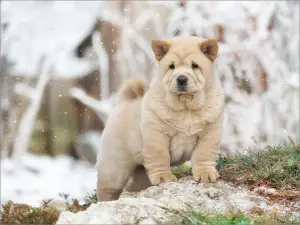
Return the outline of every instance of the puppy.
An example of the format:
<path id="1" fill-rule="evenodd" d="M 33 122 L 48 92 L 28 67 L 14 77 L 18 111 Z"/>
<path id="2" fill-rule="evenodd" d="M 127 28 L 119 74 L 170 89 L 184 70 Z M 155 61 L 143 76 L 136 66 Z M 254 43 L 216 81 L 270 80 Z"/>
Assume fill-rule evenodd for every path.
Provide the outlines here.
<path id="1" fill-rule="evenodd" d="M 184 37 L 167 40 L 152 40 L 152 48 L 159 65 L 159 73 L 152 79 L 149 89 L 146 93 L 144 83 L 139 80 L 130 80 L 121 87 L 117 104 L 114 110 L 109 117 L 101 138 L 101 150 L 98 155 L 97 162 L 97 196 L 99 201 L 108 201 L 118 199 L 123 190 L 130 191 L 140 191 L 152 185 L 157 185 L 163 182 L 175 182 L 176 178 L 171 171 L 171 166 L 182 164 L 186 161 L 191 160 L 193 177 L 196 181 L 207 182 L 215 182 L 219 175 L 215 168 L 216 160 L 220 145 L 224 106 L 224 97 L 219 78 L 213 74 L 213 64 L 218 54 L 218 45 L 216 39 L 203 39 L 196 37 Z"/>

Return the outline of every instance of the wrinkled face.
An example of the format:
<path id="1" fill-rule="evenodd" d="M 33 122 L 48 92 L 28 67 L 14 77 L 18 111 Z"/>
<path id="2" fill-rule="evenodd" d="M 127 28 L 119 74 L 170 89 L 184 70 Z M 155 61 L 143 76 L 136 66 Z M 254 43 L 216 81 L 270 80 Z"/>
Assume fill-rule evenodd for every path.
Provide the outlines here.
<path id="1" fill-rule="evenodd" d="M 185 55 L 181 56 L 170 52 L 161 65 L 161 70 L 163 77 L 162 76 L 164 86 L 169 92 L 176 93 L 193 93 L 201 91 L 205 85 L 205 78 L 203 73 L 203 69 L 201 66 L 201 61 L 196 53 L 192 53 L 186 56 Z"/>
<path id="2" fill-rule="evenodd" d="M 152 47 L 155 54 L 156 58 L 160 63 L 160 74 L 164 88 L 167 91 L 174 94 L 193 94 L 203 92 L 203 91 L 208 80 L 212 73 L 213 63 L 216 57 L 218 49 L 217 42 L 213 39 L 202 40 L 202 39 L 194 37 L 172 40 L 171 41 L 155 40 L 152 41 Z"/>

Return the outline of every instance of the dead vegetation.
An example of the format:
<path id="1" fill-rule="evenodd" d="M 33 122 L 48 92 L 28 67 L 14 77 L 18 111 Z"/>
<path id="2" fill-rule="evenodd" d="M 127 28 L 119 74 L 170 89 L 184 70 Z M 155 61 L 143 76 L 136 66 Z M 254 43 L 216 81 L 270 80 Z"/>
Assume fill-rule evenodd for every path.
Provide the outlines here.
<path id="1" fill-rule="evenodd" d="M 2 206 L 1 218 L 0 219 L 0 224 L 36 224 L 40 225 L 45 224 L 49 225 L 51 224 L 55 224 L 59 218 L 60 212 L 59 210 L 49 205 L 49 201 L 43 201 L 40 207 L 32 207 L 26 204 L 16 204 L 10 201 L 6 204 Z M 75 213 L 86 210 L 91 204 L 97 202 L 96 193 L 88 193 L 85 199 L 85 203 L 80 205 L 78 199 L 72 199 L 70 204 L 68 201 L 68 194 L 59 194 L 65 199 L 66 205 L 66 210 Z"/>
<path id="2" fill-rule="evenodd" d="M 43 204 L 42 206 L 37 208 L 29 206 L 30 205 L 24 204 L 15 204 L 12 202 L 8 202 L 8 203 L 2 206 L 2 210 L 1 215 L 0 224 L 39 224 L 37 225 L 44 224 L 55 224 L 59 217 L 60 213 L 61 212 L 52 207 L 47 206 L 47 204 Z"/>

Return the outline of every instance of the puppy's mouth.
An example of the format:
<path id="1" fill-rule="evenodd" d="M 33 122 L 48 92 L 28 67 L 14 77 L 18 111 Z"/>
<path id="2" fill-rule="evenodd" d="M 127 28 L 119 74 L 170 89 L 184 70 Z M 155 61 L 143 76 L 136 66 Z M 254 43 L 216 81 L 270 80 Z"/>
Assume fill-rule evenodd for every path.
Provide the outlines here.
<path id="1" fill-rule="evenodd" d="M 193 99 L 193 95 L 188 93 L 179 93 L 178 97 L 179 99 L 179 101 L 184 102 L 188 101 L 192 101 Z"/>
<path id="2" fill-rule="evenodd" d="M 187 87 L 177 86 L 177 90 L 178 94 L 185 93 L 189 92 L 187 91 Z"/>

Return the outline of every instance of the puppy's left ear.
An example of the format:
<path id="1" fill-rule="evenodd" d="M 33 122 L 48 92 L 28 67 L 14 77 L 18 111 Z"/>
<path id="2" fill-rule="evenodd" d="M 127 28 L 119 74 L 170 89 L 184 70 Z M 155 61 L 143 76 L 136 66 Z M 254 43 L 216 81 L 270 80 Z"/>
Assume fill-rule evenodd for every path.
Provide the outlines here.
<path id="1" fill-rule="evenodd" d="M 200 49 L 213 63 L 216 58 L 218 53 L 219 46 L 218 48 L 218 45 L 217 40 L 213 38 L 210 39 L 207 39 L 200 43 Z"/>
<path id="2" fill-rule="evenodd" d="M 164 40 L 154 39 L 152 41 L 152 49 L 155 55 L 155 58 L 159 61 L 161 60 L 168 51 L 171 45 L 170 43 Z"/>

